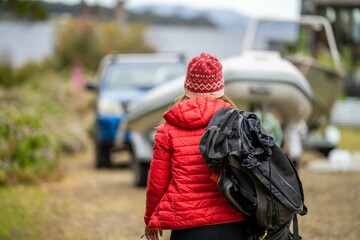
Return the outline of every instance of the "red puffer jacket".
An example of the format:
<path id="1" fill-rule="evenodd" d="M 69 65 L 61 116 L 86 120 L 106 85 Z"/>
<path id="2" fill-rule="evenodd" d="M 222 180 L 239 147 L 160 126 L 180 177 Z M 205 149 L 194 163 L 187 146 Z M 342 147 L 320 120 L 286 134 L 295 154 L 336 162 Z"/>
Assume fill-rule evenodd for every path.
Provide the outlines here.
<path id="1" fill-rule="evenodd" d="M 214 113 L 220 109 L 226 107 L 230 107 L 230 105 L 222 100 L 209 97 L 197 97 L 185 101 L 175 106 L 163 115 L 167 122 L 159 127 L 155 138 L 153 158 L 151 164 L 146 192 L 146 205 L 145 222 L 150 228 L 169 229 L 177 229 L 208 225 L 234 222 L 244 220 L 243 214 L 231 207 L 225 198 L 219 191 L 216 184 L 211 178 L 213 171 L 207 167 L 199 149 L 199 145 L 200 139 L 205 130 L 208 123 Z"/>

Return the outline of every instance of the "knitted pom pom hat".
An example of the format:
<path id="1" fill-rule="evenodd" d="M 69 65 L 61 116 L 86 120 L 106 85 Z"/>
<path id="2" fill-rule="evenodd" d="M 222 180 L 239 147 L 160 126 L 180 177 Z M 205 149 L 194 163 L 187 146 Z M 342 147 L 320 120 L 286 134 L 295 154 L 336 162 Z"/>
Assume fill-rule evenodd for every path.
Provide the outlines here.
<path id="1" fill-rule="evenodd" d="M 187 97 L 192 98 L 198 96 L 208 96 L 218 98 L 224 95 L 224 82 L 222 70 L 222 66 L 217 58 L 206 53 L 203 53 L 199 56 L 195 57 L 189 62 L 187 70 L 186 79 L 184 84 L 185 94 Z"/>

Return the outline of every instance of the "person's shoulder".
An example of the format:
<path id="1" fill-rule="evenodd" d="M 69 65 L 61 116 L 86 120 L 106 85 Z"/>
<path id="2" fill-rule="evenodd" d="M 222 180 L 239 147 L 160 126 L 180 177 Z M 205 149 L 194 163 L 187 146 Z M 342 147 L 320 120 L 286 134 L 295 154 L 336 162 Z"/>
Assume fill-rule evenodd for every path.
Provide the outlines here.
<path id="1" fill-rule="evenodd" d="M 169 123 L 165 121 L 159 125 L 156 130 L 158 131 L 156 132 L 167 133 L 168 131 L 170 126 L 171 129 L 171 124 L 169 124 Z"/>

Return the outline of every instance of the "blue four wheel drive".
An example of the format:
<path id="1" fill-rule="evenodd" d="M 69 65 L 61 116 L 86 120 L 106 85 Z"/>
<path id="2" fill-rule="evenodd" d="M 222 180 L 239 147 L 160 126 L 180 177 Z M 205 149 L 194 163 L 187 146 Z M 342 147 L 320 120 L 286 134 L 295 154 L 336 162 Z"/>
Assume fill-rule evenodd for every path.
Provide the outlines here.
<path id="1" fill-rule="evenodd" d="M 95 109 L 96 113 L 95 140 L 96 153 L 95 166 L 98 168 L 110 167 L 113 165 L 110 152 L 114 150 L 131 150 L 131 133 L 126 130 L 126 126 L 127 106 L 130 100 L 136 99 L 152 88 L 180 76 L 185 74 L 186 68 L 186 64 L 183 55 L 179 54 L 155 53 L 145 53 L 143 54 L 113 54 L 105 56 L 102 61 L 98 70 L 95 81 L 87 84 L 87 89 L 97 90 L 97 96 Z"/>

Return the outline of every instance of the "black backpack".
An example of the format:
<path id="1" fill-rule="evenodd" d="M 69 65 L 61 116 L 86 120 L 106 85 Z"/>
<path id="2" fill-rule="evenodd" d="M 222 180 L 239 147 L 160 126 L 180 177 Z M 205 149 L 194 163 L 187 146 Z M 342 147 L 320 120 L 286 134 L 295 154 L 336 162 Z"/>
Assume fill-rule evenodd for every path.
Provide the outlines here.
<path id="1" fill-rule="evenodd" d="M 217 112 L 212 118 L 207 127 L 206 131 L 203 135 L 200 142 L 200 150 L 208 166 L 214 169 L 219 175 L 217 184 L 219 189 L 234 207 L 248 216 L 247 240 L 276 240 L 301 239 L 298 232 L 297 214 L 304 215 L 308 212 L 304 202 L 304 195 L 302 185 L 297 172 L 292 163 L 261 126 L 261 122 L 255 114 L 237 109 L 226 108 Z M 293 232 L 289 231 L 291 223 L 293 223 Z"/>

